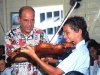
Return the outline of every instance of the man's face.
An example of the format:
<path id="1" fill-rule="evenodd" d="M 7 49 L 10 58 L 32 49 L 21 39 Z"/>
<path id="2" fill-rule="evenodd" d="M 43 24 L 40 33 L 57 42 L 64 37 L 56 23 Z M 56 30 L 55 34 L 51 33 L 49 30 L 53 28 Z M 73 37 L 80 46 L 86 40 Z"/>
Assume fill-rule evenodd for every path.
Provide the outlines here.
<path id="1" fill-rule="evenodd" d="M 3 70 L 7 67 L 5 67 L 6 65 L 4 60 L 2 60 L 4 59 L 0 60 L 0 71 L 5 71 Z"/>
<path id="2" fill-rule="evenodd" d="M 21 18 L 19 17 L 18 19 L 21 25 L 21 29 L 22 33 L 27 34 L 29 34 L 32 30 L 34 26 L 35 18 L 34 12 L 33 11 L 29 9 L 25 9 L 22 13 L 22 17 Z"/>

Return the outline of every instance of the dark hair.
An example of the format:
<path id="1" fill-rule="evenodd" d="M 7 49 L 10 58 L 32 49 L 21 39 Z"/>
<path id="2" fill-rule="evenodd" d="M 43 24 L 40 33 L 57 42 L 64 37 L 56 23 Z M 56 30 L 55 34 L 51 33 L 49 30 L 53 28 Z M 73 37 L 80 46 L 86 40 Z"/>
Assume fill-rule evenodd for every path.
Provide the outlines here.
<path id="1" fill-rule="evenodd" d="M 77 32 L 78 32 L 80 28 L 82 31 L 82 37 L 85 38 L 87 31 L 87 26 L 86 22 L 83 17 L 78 16 L 74 16 L 74 17 L 67 18 L 69 19 L 65 21 L 67 22 L 64 23 L 64 27 L 66 24 L 69 24 L 71 28 L 72 29 Z"/>
<path id="2" fill-rule="evenodd" d="M 61 35 L 62 35 L 63 31 L 63 27 L 59 30 L 58 34 Z M 61 27 L 59 26 L 58 26 L 57 30 Z"/>
<path id="3" fill-rule="evenodd" d="M 1 56 L 0 54 L 0 60 L 5 60 L 5 56 Z"/>
<path id="4" fill-rule="evenodd" d="M 86 30 L 85 38 L 85 42 L 89 41 L 90 40 L 89 36 L 89 32 L 87 31 Z"/>
<path id="5" fill-rule="evenodd" d="M 81 73 L 82 72 L 76 71 L 71 71 L 66 74 L 67 75 L 85 75 Z"/>
<path id="6" fill-rule="evenodd" d="M 88 44 L 92 42 L 97 42 L 93 39 L 90 39 L 88 43 Z"/>
<path id="7" fill-rule="evenodd" d="M 0 49 L 1 47 L 4 51 L 5 50 L 5 46 L 4 45 L 0 45 Z"/>
<path id="8" fill-rule="evenodd" d="M 94 47 L 97 51 L 99 48 L 99 44 L 95 41 L 90 41 L 92 42 L 88 43 L 87 48 Z"/>
<path id="9" fill-rule="evenodd" d="M 1 47 L 3 51 L 3 55 L 5 52 L 5 46 L 4 45 L 0 45 L 0 49 Z"/>
<path id="10" fill-rule="evenodd" d="M 19 11 L 19 16 L 21 19 L 23 10 L 27 9 L 31 9 L 33 12 L 35 16 L 35 10 L 30 6 L 24 6 L 20 8 Z"/>

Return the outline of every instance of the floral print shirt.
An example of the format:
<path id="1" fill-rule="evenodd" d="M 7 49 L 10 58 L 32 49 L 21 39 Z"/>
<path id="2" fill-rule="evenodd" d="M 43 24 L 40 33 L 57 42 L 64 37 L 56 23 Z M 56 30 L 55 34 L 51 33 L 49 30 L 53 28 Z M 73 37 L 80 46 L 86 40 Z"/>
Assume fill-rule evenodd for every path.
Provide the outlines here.
<path id="1" fill-rule="evenodd" d="M 17 27 L 13 29 L 6 33 L 5 40 L 6 52 L 8 50 L 12 50 L 13 51 L 17 48 L 24 46 L 26 44 L 30 46 L 34 46 L 39 45 L 37 44 L 41 41 L 44 42 L 48 42 L 49 40 L 45 33 L 41 30 L 37 28 L 33 28 L 33 29 L 28 36 L 25 36 L 25 35 L 21 33 L 20 29 L 20 25 L 19 27 Z M 15 74 L 13 75 L 43 75 L 37 68 L 35 65 L 27 61 L 22 61 L 24 62 L 17 63 L 13 63 L 12 66 L 14 68 L 14 72 Z M 8 57 L 6 53 L 6 59 Z"/>

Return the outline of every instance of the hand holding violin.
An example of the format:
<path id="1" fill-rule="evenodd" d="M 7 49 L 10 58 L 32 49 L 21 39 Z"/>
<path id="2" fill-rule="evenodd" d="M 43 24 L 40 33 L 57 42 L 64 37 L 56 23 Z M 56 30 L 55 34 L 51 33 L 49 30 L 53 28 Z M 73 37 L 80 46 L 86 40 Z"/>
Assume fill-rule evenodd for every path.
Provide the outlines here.
<path id="1" fill-rule="evenodd" d="M 23 52 L 29 55 L 29 56 L 33 55 L 37 55 L 35 53 L 36 48 L 35 50 L 35 47 L 31 47 L 27 45 L 25 45 L 25 46 L 21 48 L 20 52 Z"/>

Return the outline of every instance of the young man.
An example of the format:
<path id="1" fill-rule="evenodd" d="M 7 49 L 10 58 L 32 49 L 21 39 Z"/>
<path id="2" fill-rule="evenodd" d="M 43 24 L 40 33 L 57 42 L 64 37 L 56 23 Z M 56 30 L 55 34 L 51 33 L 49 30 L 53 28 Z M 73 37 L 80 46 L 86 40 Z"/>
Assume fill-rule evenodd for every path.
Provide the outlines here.
<path id="1" fill-rule="evenodd" d="M 7 55 L 6 56 L 8 55 L 11 59 L 13 63 L 12 65 L 13 69 L 14 67 L 15 75 L 42 75 L 42 73 L 37 69 L 35 64 L 31 64 L 34 62 L 30 60 L 32 59 L 26 54 L 24 53 L 13 54 L 13 51 L 17 50 L 16 49 L 21 47 L 25 45 L 26 44 L 30 46 L 34 46 L 38 45 L 38 44 L 40 41 L 45 42 L 49 41 L 48 40 L 48 39 L 44 32 L 41 30 L 37 28 L 34 28 L 35 18 L 35 12 L 33 8 L 29 6 L 25 6 L 21 7 L 19 11 L 19 15 L 18 20 L 20 24 L 20 26 L 13 29 L 6 33 L 5 39 L 6 45 L 6 51 Z M 29 64 L 31 69 L 32 70 L 28 70 L 29 65 L 28 67 Z"/>
<path id="2" fill-rule="evenodd" d="M 63 27 L 64 34 L 64 38 L 68 41 L 66 42 L 72 42 L 74 43 L 76 47 L 70 55 L 66 58 L 56 67 L 54 67 L 40 60 L 40 59 L 35 52 L 35 50 L 30 47 L 26 45 L 26 48 L 20 51 L 26 53 L 32 57 L 49 75 L 60 75 L 64 73 L 68 73 L 70 71 L 74 71 L 72 70 L 77 71 L 78 71 L 84 74 L 84 75 L 88 75 L 87 71 L 88 73 L 88 71 L 90 60 L 89 52 L 86 46 L 84 38 L 85 38 L 85 34 L 87 31 L 87 26 L 85 21 L 83 17 L 73 16 L 75 17 L 70 17 L 65 23 Z"/>

